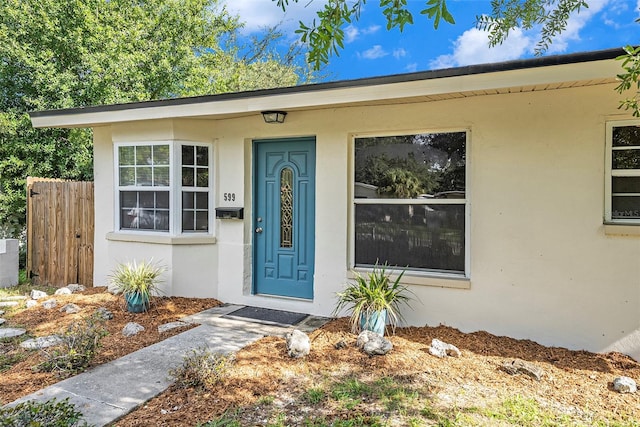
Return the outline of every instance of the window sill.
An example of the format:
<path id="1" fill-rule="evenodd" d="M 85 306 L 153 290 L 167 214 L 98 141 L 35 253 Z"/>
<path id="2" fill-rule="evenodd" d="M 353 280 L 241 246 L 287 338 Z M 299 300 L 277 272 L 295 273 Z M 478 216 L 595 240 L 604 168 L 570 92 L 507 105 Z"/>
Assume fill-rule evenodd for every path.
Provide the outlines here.
<path id="1" fill-rule="evenodd" d="M 408 271 L 402 276 L 401 283 L 405 285 L 428 286 L 434 287 L 458 289 L 471 289 L 471 280 L 463 275 L 450 274 L 424 273 L 422 274 Z M 372 271 L 371 269 L 361 268 L 356 268 L 346 274 L 349 279 L 355 279 L 354 271 L 364 275 Z M 394 280 L 397 275 L 391 273 L 391 279 Z"/>
<path id="2" fill-rule="evenodd" d="M 110 232 L 106 234 L 106 239 L 111 241 L 134 242 L 173 245 L 211 245 L 216 243 L 216 237 L 209 235 L 197 235 L 193 236 L 189 235 L 183 236 L 154 235 L 150 234 L 141 234 Z"/>
<path id="3" fill-rule="evenodd" d="M 604 223 L 604 230 L 606 235 L 619 236 L 640 236 L 640 224 L 635 224 L 613 223 Z"/>

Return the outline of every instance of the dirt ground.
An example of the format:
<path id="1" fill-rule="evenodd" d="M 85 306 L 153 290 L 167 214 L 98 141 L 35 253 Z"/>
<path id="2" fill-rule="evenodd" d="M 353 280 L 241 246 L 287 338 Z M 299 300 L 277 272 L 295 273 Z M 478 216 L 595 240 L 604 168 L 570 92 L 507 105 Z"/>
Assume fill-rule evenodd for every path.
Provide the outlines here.
<path id="1" fill-rule="evenodd" d="M 159 325 L 175 321 L 184 316 L 196 313 L 220 304 L 218 300 L 172 297 L 155 297 L 149 312 L 141 314 L 133 314 L 126 311 L 123 298 L 106 292 L 106 287 L 94 287 L 81 293 L 55 297 L 59 307 L 48 310 L 39 306 L 28 309 L 21 309 L 8 312 L 3 317 L 7 319 L 7 326 L 24 328 L 30 336 L 38 337 L 63 332 L 68 325 L 75 320 L 90 316 L 100 307 L 104 307 L 113 313 L 114 318 L 104 323 L 109 333 L 101 342 L 101 346 L 91 366 L 95 366 L 110 361 L 167 338 L 185 330 L 190 327 L 176 329 L 160 334 L 157 329 Z M 28 357 L 0 374 L 0 403 L 7 403 L 61 380 L 52 373 L 35 372 L 31 369 L 42 360 L 38 352 L 29 352 Z M 126 338 L 120 333 L 127 322 L 137 322 L 146 329 L 135 336 Z M 76 303 L 82 310 L 75 314 L 63 314 L 58 309 L 68 303 Z M 11 344 L 15 349 L 15 343 L 4 343 L 0 351 L 11 351 Z"/>
<path id="2" fill-rule="evenodd" d="M 295 420 L 302 414 L 314 413 L 318 408 L 301 406 L 295 398 L 310 388 L 334 378 L 390 377 L 405 383 L 417 383 L 429 390 L 436 408 L 470 408 L 514 396 L 530 397 L 564 413 L 580 413 L 588 410 L 590 418 L 623 419 L 640 414 L 640 394 L 620 394 L 612 390 L 612 380 L 622 374 L 640 382 L 640 363 L 619 353 L 600 354 L 546 347 L 531 341 L 495 336 L 486 332 L 464 333 L 446 326 L 397 329 L 395 336 L 390 337 L 395 349 L 385 356 L 368 357 L 355 347 L 356 336 L 350 333 L 347 319 L 337 319 L 311 334 L 312 348 L 310 355 L 303 359 L 289 359 L 283 337 L 266 337 L 238 352 L 228 377 L 207 392 L 173 387 L 117 422 L 116 426 L 193 426 L 215 418 L 234 408 L 250 407 L 240 425 L 264 425 L 268 409 L 261 410 L 260 401 L 268 395 L 280 403 L 283 411 L 289 412 L 288 425 L 296 425 Z M 92 365 L 104 363 L 171 336 L 186 329 L 159 334 L 157 326 L 218 305 L 215 299 L 158 298 L 148 314 L 131 314 L 126 312 L 122 298 L 106 293 L 104 288 L 92 288 L 81 294 L 57 297 L 60 306 L 72 302 L 82 307 L 81 313 L 70 315 L 42 308 L 22 309 L 4 315 L 10 326 L 25 327 L 31 336 L 41 336 L 61 331 L 73 320 L 89 315 L 102 306 L 114 313 L 114 319 L 106 323 L 109 331 Z M 40 361 L 38 353 L 34 351 L 24 360 L 0 374 L 0 401 L 7 403 L 58 381 L 54 374 L 32 372 L 31 368 Z M 530 362 L 545 371 L 542 380 L 538 381 L 525 375 L 511 376 L 501 370 L 502 363 L 518 358 Z M 434 337 L 459 347 L 462 357 L 437 358 L 429 354 L 428 348 Z M 126 338 L 120 333 L 124 325 L 131 320 L 142 324 L 146 330 L 134 337 Z M 346 342 L 346 347 L 338 349 L 336 343 Z"/>
<path id="3" fill-rule="evenodd" d="M 266 396 L 272 396 L 288 414 L 286 425 L 296 425 L 301 413 L 315 414 L 318 408 L 300 406 L 293 397 L 331 377 L 390 377 L 403 382 L 420 382 L 432 392 L 435 404 L 443 407 L 468 408 L 486 404 L 513 396 L 532 397 L 562 412 L 573 413 L 588 409 L 590 413 L 586 419 L 597 419 L 601 415 L 608 420 L 640 416 L 640 394 L 620 394 L 612 390 L 612 380 L 622 374 L 640 381 L 640 363 L 619 353 L 601 354 L 545 347 L 534 342 L 495 336 L 485 332 L 466 334 L 449 327 L 398 328 L 396 336 L 390 338 L 394 346 L 393 351 L 385 356 L 368 357 L 354 347 L 356 336 L 350 333 L 346 319 L 338 319 L 311 334 L 312 348 L 310 355 L 300 361 L 287 357 L 284 339 L 277 337 L 266 337 L 240 351 L 229 376 L 213 390 L 203 392 L 173 387 L 118 422 L 116 426 L 194 426 L 220 416 L 229 410 L 251 406 L 251 410 L 245 412 L 239 425 L 265 425 L 268 410 L 259 402 Z M 511 376 L 500 369 L 503 363 L 516 358 L 528 361 L 544 370 L 544 377 L 539 381 L 525 375 Z M 429 354 L 428 348 L 434 337 L 459 347 L 462 357 L 440 359 Z M 348 344 L 345 348 L 337 349 L 335 344 L 342 341 Z"/>

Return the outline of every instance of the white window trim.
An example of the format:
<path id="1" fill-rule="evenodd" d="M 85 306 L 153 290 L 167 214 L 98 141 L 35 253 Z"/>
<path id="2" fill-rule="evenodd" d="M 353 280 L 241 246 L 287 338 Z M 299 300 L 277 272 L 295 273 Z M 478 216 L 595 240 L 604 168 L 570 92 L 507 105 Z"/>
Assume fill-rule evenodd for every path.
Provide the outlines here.
<path id="1" fill-rule="evenodd" d="M 434 128 L 436 129 L 404 130 L 400 131 L 355 133 L 350 134 L 349 163 L 349 253 L 349 270 L 346 277 L 353 277 L 352 272 L 370 272 L 373 268 L 355 267 L 355 204 L 463 204 L 465 208 L 465 273 L 445 272 L 433 270 L 406 270 L 402 278 L 402 284 L 443 287 L 447 288 L 470 289 L 471 285 L 470 276 L 471 250 L 471 197 L 471 178 L 472 173 L 470 157 L 471 137 L 471 128 Z M 354 192 L 355 151 L 355 138 L 394 136 L 434 133 L 454 133 L 457 132 L 466 132 L 465 159 L 465 199 L 356 199 Z"/>
<path id="2" fill-rule="evenodd" d="M 131 241 L 147 241 L 151 243 L 159 243 L 176 244 L 184 239 L 184 244 L 191 244 L 195 242 L 208 243 L 215 243 L 215 208 L 214 175 L 215 171 L 214 156 L 214 144 L 200 141 L 178 140 L 148 140 L 146 141 L 124 142 L 114 142 L 113 146 L 114 192 L 114 232 L 108 233 L 108 240 Z M 182 164 L 181 149 L 183 145 L 200 146 L 205 146 L 209 148 L 209 157 L 208 161 L 209 173 L 208 191 L 209 195 L 208 202 L 208 220 L 209 228 L 208 232 L 189 231 L 183 232 L 181 223 L 182 213 Z M 119 177 L 119 163 L 118 148 L 124 146 L 145 146 L 147 145 L 169 145 L 169 163 L 170 185 L 166 187 L 158 187 L 120 186 Z M 129 190 L 134 191 L 169 191 L 169 231 L 161 231 L 121 229 L 120 204 L 120 192 Z M 192 187 L 184 187 L 187 191 L 191 191 Z"/>
<path id="3" fill-rule="evenodd" d="M 604 218 L 605 230 L 607 234 L 618 234 L 612 226 L 640 226 L 640 219 L 628 219 L 612 218 L 612 177 L 616 176 L 635 177 L 640 177 L 640 169 L 636 170 L 614 170 L 612 167 L 612 154 L 615 149 L 613 146 L 613 128 L 617 127 L 632 126 L 640 126 L 640 119 L 631 119 L 627 120 L 606 121 L 606 141 L 605 164 L 605 205 Z M 627 229 L 624 235 L 636 235 L 640 234 L 640 230 L 635 232 L 631 232 Z"/>

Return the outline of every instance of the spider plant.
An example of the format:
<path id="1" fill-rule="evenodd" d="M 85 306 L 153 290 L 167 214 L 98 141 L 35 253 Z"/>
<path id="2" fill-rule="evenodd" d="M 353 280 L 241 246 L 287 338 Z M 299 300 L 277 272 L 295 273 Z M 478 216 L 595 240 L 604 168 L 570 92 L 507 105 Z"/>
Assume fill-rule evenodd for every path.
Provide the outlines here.
<path id="1" fill-rule="evenodd" d="M 122 263 L 118 265 L 110 276 L 110 280 L 123 294 L 127 303 L 127 310 L 137 312 L 147 311 L 149 307 L 151 296 L 159 293 L 160 277 L 166 268 L 151 261 L 144 261 L 138 262 L 134 260 L 133 262 Z"/>
<path id="2" fill-rule="evenodd" d="M 377 263 L 372 271 L 364 276 L 358 272 L 354 271 L 355 278 L 353 282 L 349 283 L 344 291 L 337 293 L 338 302 L 334 312 L 334 316 L 345 308 L 351 310 L 351 316 L 350 320 L 352 331 L 357 333 L 364 329 L 369 329 L 369 319 L 381 313 L 387 313 L 382 315 L 383 319 L 382 325 L 383 331 L 385 323 L 389 324 L 393 334 L 398 323 L 404 320 L 399 307 L 405 305 L 410 306 L 411 295 L 415 295 L 408 288 L 400 283 L 404 270 L 392 281 L 390 275 L 387 271 L 387 263 L 379 267 Z"/>

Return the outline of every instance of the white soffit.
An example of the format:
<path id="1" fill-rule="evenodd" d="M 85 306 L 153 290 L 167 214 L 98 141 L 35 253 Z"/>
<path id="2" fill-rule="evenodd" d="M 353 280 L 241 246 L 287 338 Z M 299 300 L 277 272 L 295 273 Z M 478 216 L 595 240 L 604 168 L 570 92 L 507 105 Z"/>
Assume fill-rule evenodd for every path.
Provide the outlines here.
<path id="1" fill-rule="evenodd" d="M 44 113 L 32 116 L 32 123 L 35 128 L 54 127 L 90 127 L 113 123 L 172 118 L 223 118 L 257 113 L 264 110 L 297 110 L 366 104 L 397 103 L 403 99 L 430 98 L 456 98 L 491 93 L 518 92 L 523 90 L 549 90 L 561 87 L 571 87 L 612 82 L 620 71 L 620 62 L 612 59 L 523 69 L 379 84 L 308 90 L 301 90 L 289 93 L 280 93 L 206 101 L 186 102 L 176 105 L 164 105 L 146 106 L 142 103 L 134 104 L 128 109 L 126 103 L 120 108 L 102 110 L 98 109 L 75 109 L 67 114 L 63 111 L 57 111 L 50 114 Z"/>

